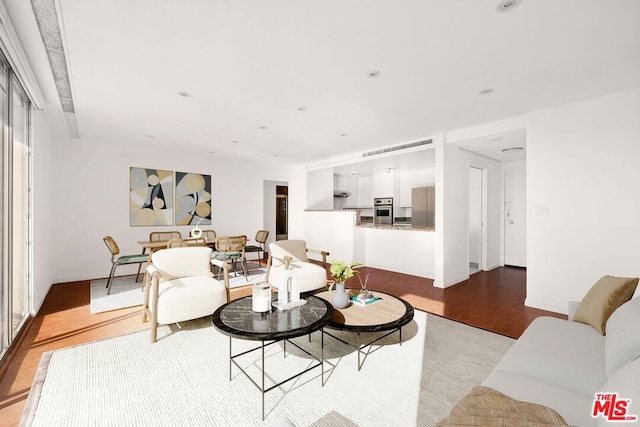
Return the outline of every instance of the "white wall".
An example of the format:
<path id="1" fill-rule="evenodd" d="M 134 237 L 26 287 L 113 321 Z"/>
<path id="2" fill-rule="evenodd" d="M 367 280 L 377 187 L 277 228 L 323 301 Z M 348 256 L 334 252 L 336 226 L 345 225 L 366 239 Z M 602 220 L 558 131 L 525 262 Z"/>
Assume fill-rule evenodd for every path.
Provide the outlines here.
<path id="1" fill-rule="evenodd" d="M 306 190 L 306 209 L 316 209 L 329 210 L 334 209 L 334 200 L 333 195 L 334 181 L 333 172 L 331 168 L 327 169 L 314 171 L 308 174 Z"/>
<path id="2" fill-rule="evenodd" d="M 108 276 L 110 266 L 109 253 L 102 240 L 103 236 L 110 235 L 118 242 L 122 253 L 138 253 L 142 250 L 136 241 L 147 240 L 151 231 L 178 229 L 186 238 L 191 226 L 133 227 L 129 226 L 129 170 L 131 166 L 208 174 L 212 175 L 212 224 L 200 228 L 213 228 L 220 235 L 232 235 L 243 234 L 253 238 L 256 231 L 263 227 L 263 208 L 264 180 L 288 181 L 290 168 L 279 164 L 268 164 L 211 156 L 193 155 L 174 152 L 149 151 L 130 147 L 76 139 L 57 142 L 54 151 L 54 176 L 53 180 L 55 207 L 52 212 L 55 229 L 52 237 L 55 241 L 55 252 L 53 256 L 53 278 L 55 282 L 62 282 L 95 278 Z M 118 267 L 117 274 L 133 273 L 137 267 L 133 266 Z"/>
<path id="3" fill-rule="evenodd" d="M 355 211 L 345 211 L 321 212 L 305 212 L 306 222 L 307 226 L 303 235 L 297 238 L 307 241 L 307 248 L 328 251 L 330 254 L 328 260 L 340 259 L 348 263 L 353 261 L 358 262 L 365 262 L 359 259 L 354 259 L 354 241 Z M 309 257 L 315 259 L 321 259 L 316 256 Z"/>
<path id="4" fill-rule="evenodd" d="M 289 239 L 304 239 L 305 230 L 307 229 L 307 218 L 305 214 L 305 209 L 307 209 L 307 182 L 308 177 L 306 164 L 299 164 L 291 167 L 291 177 L 289 181 L 289 192 L 288 203 L 289 209 L 288 216 L 289 222 L 288 235 Z"/>
<path id="5" fill-rule="evenodd" d="M 33 268 L 32 297 L 30 310 L 33 315 L 37 314 L 54 280 L 54 254 L 58 246 L 53 238 L 54 228 L 54 212 L 56 208 L 54 201 L 54 187 L 53 182 L 54 174 L 52 161 L 54 149 L 58 144 L 54 137 L 47 117 L 44 111 L 33 111 L 31 119 L 32 125 L 32 165 L 33 171 L 32 180 L 33 193 L 32 197 L 33 209 L 32 231 L 33 245 Z"/>
<path id="6" fill-rule="evenodd" d="M 526 305 L 566 313 L 568 300 L 580 300 L 596 280 L 605 274 L 636 277 L 640 275 L 640 88 L 539 111 L 529 114 L 527 132 L 527 240 L 527 294 Z M 538 210 L 544 206 L 548 206 L 548 215 L 539 215 Z"/>
<path id="7" fill-rule="evenodd" d="M 428 278 L 434 278 L 435 272 L 435 256 L 434 252 L 435 238 L 435 233 L 426 231 L 396 230 L 357 227 L 355 231 L 354 261 L 362 263 L 366 266 Z"/>
<path id="8" fill-rule="evenodd" d="M 436 148 L 436 257 L 434 286 L 444 288 L 469 278 L 469 208 L 469 171 L 471 166 L 485 170 L 487 192 L 485 196 L 486 206 L 486 236 L 482 235 L 486 246 L 487 268 L 491 270 L 500 264 L 500 165 L 497 161 L 462 150 L 450 144 L 441 143 Z"/>

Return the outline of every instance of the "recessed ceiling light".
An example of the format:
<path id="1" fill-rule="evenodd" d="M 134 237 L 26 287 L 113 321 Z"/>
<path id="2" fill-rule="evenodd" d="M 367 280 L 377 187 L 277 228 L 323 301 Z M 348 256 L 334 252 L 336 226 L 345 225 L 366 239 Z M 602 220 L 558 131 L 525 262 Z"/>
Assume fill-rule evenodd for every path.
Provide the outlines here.
<path id="1" fill-rule="evenodd" d="M 479 94 L 484 95 L 492 93 L 495 90 L 492 88 L 487 88 L 480 91 L 479 90 Z"/>
<path id="2" fill-rule="evenodd" d="M 525 149 L 522 147 L 511 147 L 509 148 L 505 148 L 500 151 L 504 152 L 519 151 Z"/>
<path id="3" fill-rule="evenodd" d="M 340 134 L 341 137 L 345 137 L 349 135 L 348 133 L 344 133 Z"/>
<path id="4" fill-rule="evenodd" d="M 215 154 L 215 152 L 211 151 L 209 152 L 207 153 L 209 154 Z"/>
<path id="5" fill-rule="evenodd" d="M 496 11 L 501 13 L 506 12 L 512 11 L 514 9 L 521 3 L 521 0 L 503 0 L 496 6 Z"/>
<path id="6" fill-rule="evenodd" d="M 190 97 L 192 96 L 190 92 L 184 91 L 178 91 L 177 94 L 182 97 Z"/>
<path id="7" fill-rule="evenodd" d="M 276 157 L 280 156 L 277 154 L 272 155 L 275 157 Z"/>
<path id="8" fill-rule="evenodd" d="M 367 77 L 370 78 L 378 78 L 381 74 L 382 73 L 378 70 L 372 70 L 367 73 Z"/>
<path id="9" fill-rule="evenodd" d="M 151 134 L 148 134 L 144 136 L 147 136 L 145 137 L 151 138 L 155 138 L 155 136 Z"/>
<path id="10" fill-rule="evenodd" d="M 238 144 L 240 142 L 236 140 L 232 140 L 231 142 L 235 144 Z"/>
<path id="11" fill-rule="evenodd" d="M 269 128 L 266 126 L 260 126 L 259 128 L 263 130 L 265 130 Z"/>
<path id="12" fill-rule="evenodd" d="M 305 111 L 309 108 L 305 106 L 299 106 L 298 109 L 300 111 Z"/>

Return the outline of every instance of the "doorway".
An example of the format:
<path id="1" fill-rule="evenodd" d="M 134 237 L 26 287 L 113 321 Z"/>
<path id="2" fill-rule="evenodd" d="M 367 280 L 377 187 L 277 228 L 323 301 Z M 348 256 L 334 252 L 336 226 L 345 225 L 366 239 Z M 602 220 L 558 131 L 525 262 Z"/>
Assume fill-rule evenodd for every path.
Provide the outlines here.
<path id="1" fill-rule="evenodd" d="M 278 185 L 276 188 L 276 240 L 288 240 L 288 186 L 284 186 Z"/>
<path id="2" fill-rule="evenodd" d="M 519 170 L 511 170 L 505 171 L 504 182 L 504 265 L 509 266 L 526 267 L 526 172 L 523 168 Z"/>
<path id="3" fill-rule="evenodd" d="M 483 268 L 482 258 L 482 240 L 483 212 L 483 170 L 472 166 L 469 170 L 469 275 L 473 274 L 479 271 Z"/>

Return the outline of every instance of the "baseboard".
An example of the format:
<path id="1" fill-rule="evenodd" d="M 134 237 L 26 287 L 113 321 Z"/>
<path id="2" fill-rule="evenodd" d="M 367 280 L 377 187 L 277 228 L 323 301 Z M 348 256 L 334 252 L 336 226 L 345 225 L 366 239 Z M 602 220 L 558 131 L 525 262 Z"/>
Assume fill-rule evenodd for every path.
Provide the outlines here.
<path id="1" fill-rule="evenodd" d="M 524 304 L 525 306 L 538 309 L 566 315 L 568 312 L 568 304 L 563 305 L 565 306 L 550 303 L 545 301 L 535 301 L 530 298 L 526 298 Z"/>

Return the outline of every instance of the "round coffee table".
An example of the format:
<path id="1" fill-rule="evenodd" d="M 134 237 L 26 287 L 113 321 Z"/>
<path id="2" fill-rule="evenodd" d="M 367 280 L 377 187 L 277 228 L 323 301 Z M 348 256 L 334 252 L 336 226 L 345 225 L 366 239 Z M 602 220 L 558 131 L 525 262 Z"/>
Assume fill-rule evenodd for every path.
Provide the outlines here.
<path id="1" fill-rule="evenodd" d="M 249 378 L 262 393 L 262 417 L 264 421 L 264 394 L 269 391 L 319 366 L 322 368 L 322 385 L 324 385 L 324 328 L 331 322 L 334 312 L 333 306 L 324 299 L 313 296 L 306 297 L 307 303 L 298 307 L 283 311 L 276 310 L 263 314 L 257 314 L 252 311 L 252 297 L 248 296 L 230 302 L 218 308 L 212 317 L 213 325 L 224 334 L 229 336 L 229 378 L 232 379 L 232 365 L 235 364 L 242 373 Z M 284 340 L 284 351 L 286 356 L 286 342 L 290 343 L 317 361 L 317 363 L 308 367 L 303 371 L 265 389 L 265 346 L 269 346 Z M 235 359 L 245 354 L 262 349 L 261 365 L 262 375 L 262 383 L 258 384 L 238 363 Z M 321 359 L 315 356 L 288 339 L 310 334 L 316 330 L 321 330 Z M 261 346 L 234 355 L 232 349 L 232 338 L 257 341 L 261 341 Z M 266 345 L 264 341 L 272 341 Z"/>
<path id="2" fill-rule="evenodd" d="M 357 345 L 352 344 L 326 331 L 324 333 L 358 350 L 358 371 L 362 366 L 360 355 L 367 356 L 373 344 L 397 331 L 399 332 L 399 344 L 402 345 L 402 327 L 410 322 L 414 316 L 414 310 L 412 306 L 401 298 L 384 293 L 373 291 L 373 295 L 382 299 L 364 307 L 352 302 L 348 307 L 341 309 L 334 309 L 333 317 L 327 328 L 332 329 L 357 332 Z M 365 332 L 382 332 L 387 331 L 389 332 L 372 340 L 362 345 L 360 333 Z M 313 295 L 331 302 L 333 291 L 324 291 Z M 350 298 L 359 293 L 360 289 L 347 289 Z M 365 353 L 364 348 L 369 348 Z"/>

